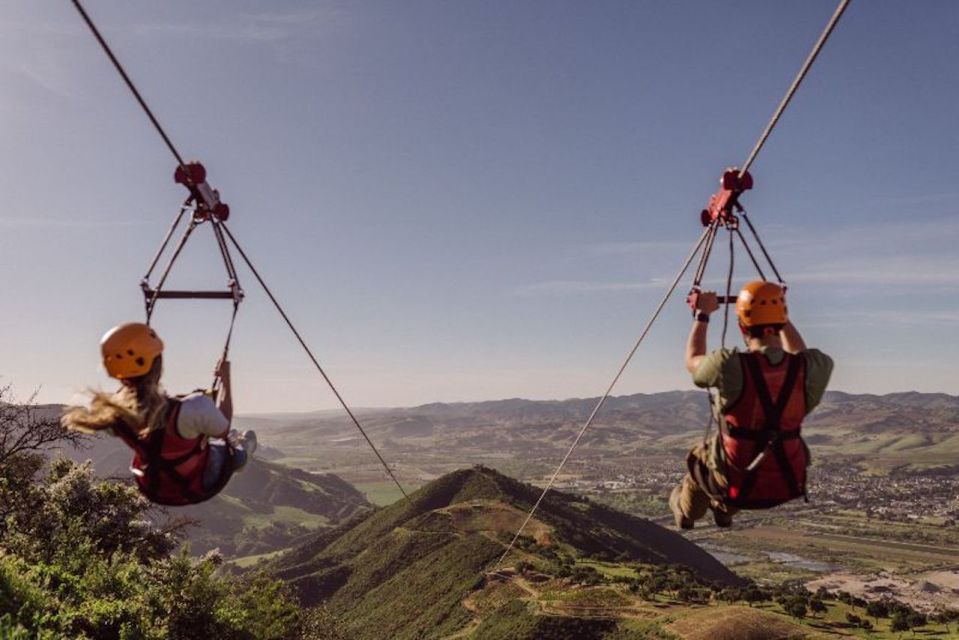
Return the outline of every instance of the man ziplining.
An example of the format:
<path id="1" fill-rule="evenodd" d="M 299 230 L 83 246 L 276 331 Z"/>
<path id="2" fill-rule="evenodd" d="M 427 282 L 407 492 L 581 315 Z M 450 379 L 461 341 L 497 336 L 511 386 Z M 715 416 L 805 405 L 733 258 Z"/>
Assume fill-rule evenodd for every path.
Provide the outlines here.
<path id="1" fill-rule="evenodd" d="M 801 436 L 801 421 L 820 403 L 833 370 L 832 358 L 818 350 L 807 348 L 797 329 L 789 321 L 783 286 L 758 279 L 745 285 L 736 299 L 736 313 L 747 350 L 720 349 L 707 354 L 707 332 L 710 315 L 720 307 L 716 292 L 700 292 L 695 301 L 695 320 L 686 345 L 685 365 L 697 386 L 717 390 L 712 408 L 721 427 L 717 433 L 692 449 L 687 458 L 688 472 L 681 484 L 673 489 L 669 501 L 677 527 L 688 530 L 711 509 L 717 526 L 730 527 L 735 513 L 741 509 L 766 509 L 806 495 L 806 471 L 810 460 L 809 451 Z"/>

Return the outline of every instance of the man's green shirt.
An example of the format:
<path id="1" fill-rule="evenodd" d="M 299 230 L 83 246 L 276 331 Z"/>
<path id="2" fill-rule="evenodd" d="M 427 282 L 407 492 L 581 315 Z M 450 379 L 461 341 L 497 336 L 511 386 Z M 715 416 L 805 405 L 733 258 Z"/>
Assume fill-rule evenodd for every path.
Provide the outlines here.
<path id="1" fill-rule="evenodd" d="M 704 357 L 693 376 L 694 384 L 700 387 L 717 389 L 718 401 L 717 411 L 722 412 L 741 395 L 743 384 L 743 372 L 737 356 L 739 352 L 736 348 L 716 350 Z M 827 355 L 816 349 L 808 349 L 800 353 L 806 364 L 805 381 L 806 407 L 807 413 L 817 406 L 821 401 L 833 369 L 833 360 Z M 780 347 L 763 347 L 760 351 L 772 365 L 777 365 L 783 360 L 785 353 Z"/>
<path id="2" fill-rule="evenodd" d="M 717 417 L 721 422 L 723 413 L 730 404 L 739 398 L 743 387 L 743 371 L 737 355 L 740 352 L 736 348 L 716 350 L 705 356 L 693 376 L 694 385 L 705 388 L 713 388 L 717 389 L 715 410 Z M 821 402 L 833 368 L 833 360 L 827 355 L 816 349 L 808 349 L 800 354 L 804 359 L 806 367 L 805 384 L 806 408 L 808 413 Z M 713 469 L 725 475 L 724 457 L 720 437 L 715 433 L 706 447 L 706 464 Z M 780 347 L 764 347 L 759 350 L 774 366 L 783 360 L 785 353 Z"/>

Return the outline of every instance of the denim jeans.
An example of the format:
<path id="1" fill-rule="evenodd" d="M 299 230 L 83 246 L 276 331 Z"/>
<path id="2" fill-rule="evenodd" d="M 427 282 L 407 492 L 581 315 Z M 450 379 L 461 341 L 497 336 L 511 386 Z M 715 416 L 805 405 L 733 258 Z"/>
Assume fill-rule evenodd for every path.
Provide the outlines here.
<path id="1" fill-rule="evenodd" d="M 246 464 L 247 456 L 245 449 L 241 447 L 234 448 L 232 459 L 226 442 L 222 440 L 211 440 L 208 445 L 209 455 L 206 467 L 203 474 L 203 487 L 207 490 L 215 486 L 220 478 L 225 464 L 232 464 L 234 470 L 240 469 Z"/>

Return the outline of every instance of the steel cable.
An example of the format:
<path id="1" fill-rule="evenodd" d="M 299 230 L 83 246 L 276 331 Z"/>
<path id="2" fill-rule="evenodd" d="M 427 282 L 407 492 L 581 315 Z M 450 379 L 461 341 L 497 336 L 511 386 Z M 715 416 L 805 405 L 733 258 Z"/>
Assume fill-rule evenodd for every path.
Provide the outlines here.
<path id="1" fill-rule="evenodd" d="M 134 84 L 81 4 L 78 0 L 72 0 L 74 5 L 89 28 L 131 91 L 141 107 L 183 170 L 188 175 L 185 163 L 169 137 L 144 100 Z"/>
<path id="2" fill-rule="evenodd" d="M 688 256 L 683 265 L 657 307 L 603 395 L 597 403 L 583 426 L 544 489 L 506 549 L 494 566 L 494 570 L 500 565 L 510 552 L 518 539 L 554 483 L 557 477 L 594 419 L 609 397 L 612 391 L 650 330 L 654 322 L 659 316 L 672 294 L 706 240 L 714 231 L 714 226 L 710 225 L 703 232 Z"/>
<path id="3" fill-rule="evenodd" d="M 740 179 L 747 172 L 800 85 L 831 34 L 847 6 L 850 0 L 841 0 L 832 16 L 801 68 L 789 89 L 741 168 L 739 174 Z"/>
<path id="4" fill-rule="evenodd" d="M 251 261 L 224 222 L 220 222 L 221 227 L 252 273 L 316 368 L 328 385 L 339 402 L 377 457 L 389 476 L 407 501 L 411 502 L 409 495 L 398 480 L 389 466 L 331 380 L 274 295 Z"/>

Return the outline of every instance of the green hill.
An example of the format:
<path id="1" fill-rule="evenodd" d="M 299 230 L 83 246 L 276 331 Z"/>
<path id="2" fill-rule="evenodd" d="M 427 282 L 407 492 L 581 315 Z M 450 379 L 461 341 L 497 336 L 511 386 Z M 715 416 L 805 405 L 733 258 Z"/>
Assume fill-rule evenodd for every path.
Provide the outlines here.
<path id="1" fill-rule="evenodd" d="M 338 476 L 331 473 L 312 473 L 263 460 L 258 449 L 257 455 L 243 471 L 235 474 L 221 494 L 202 504 L 185 507 L 167 508 L 170 516 L 190 518 L 198 524 L 187 531 L 187 539 L 193 552 L 198 555 L 217 547 L 227 560 L 271 553 L 289 547 L 296 540 L 319 529 L 333 527 L 373 508 L 364 494 Z M 118 438 L 103 436 L 86 439 L 87 447 L 79 450 L 64 446 L 58 451 L 79 464 L 90 459 L 99 477 L 130 478 L 128 468 L 132 453 Z M 58 408 L 43 408 L 49 412 L 59 413 Z"/>
<path id="2" fill-rule="evenodd" d="M 235 558 L 267 554 L 287 547 L 300 537 L 320 529 L 338 525 L 359 514 L 367 512 L 373 508 L 361 492 L 334 474 L 315 474 L 255 459 L 240 473 L 235 474 L 229 484 L 220 495 L 205 503 L 173 510 L 174 515 L 198 519 L 200 525 L 189 532 L 188 537 L 193 552 L 197 554 L 218 547 L 226 558 Z"/>
<path id="3" fill-rule="evenodd" d="M 485 583 L 485 574 L 499 556 L 541 491 L 482 466 L 450 473 L 422 487 L 411 496 L 411 503 L 400 501 L 350 525 L 316 535 L 269 565 L 270 570 L 290 584 L 307 607 L 324 602 L 340 619 L 349 638 L 404 638 L 443 637 L 463 629 L 474 617 L 463 601 Z M 650 522 L 558 491 L 547 496 L 506 566 L 521 561 L 557 564 L 561 558 L 615 558 L 621 562 L 687 565 L 703 579 L 735 585 L 740 580 L 706 552 L 678 535 Z"/>

